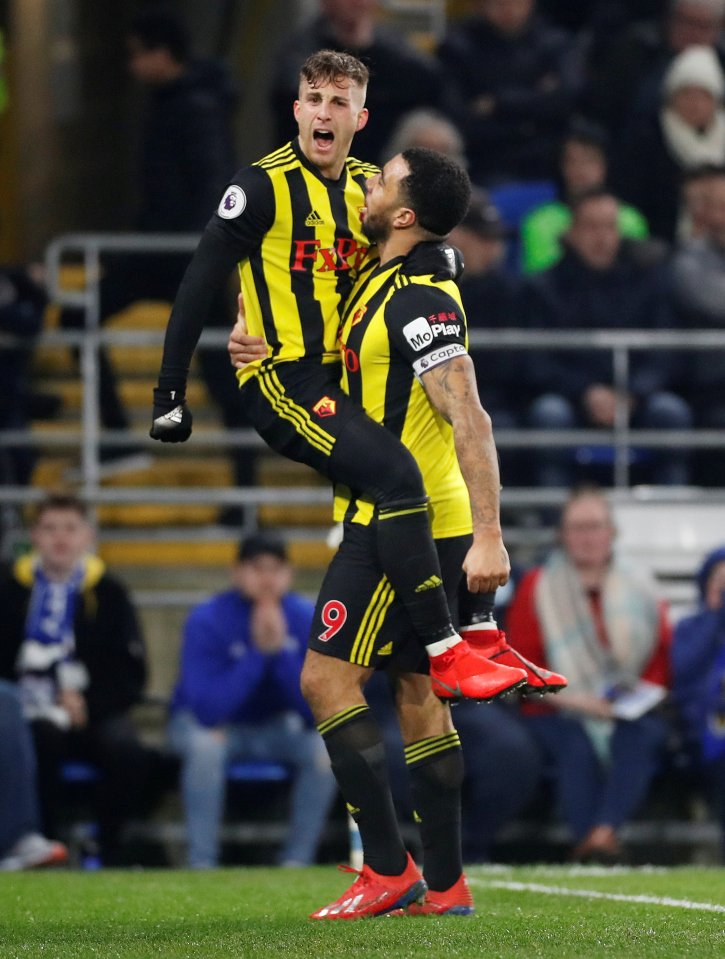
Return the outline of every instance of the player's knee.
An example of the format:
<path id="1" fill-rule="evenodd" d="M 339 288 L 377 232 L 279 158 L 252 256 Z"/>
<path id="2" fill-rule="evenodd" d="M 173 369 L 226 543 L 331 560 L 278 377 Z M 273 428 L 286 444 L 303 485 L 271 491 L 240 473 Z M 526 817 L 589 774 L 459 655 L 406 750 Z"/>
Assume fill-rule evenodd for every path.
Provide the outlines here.
<path id="1" fill-rule="evenodd" d="M 339 695 L 339 689 L 338 684 L 330 673 L 328 657 L 307 653 L 300 678 L 300 687 L 302 694 L 311 710 L 316 721 L 320 722 L 330 715 L 330 703 L 336 702 Z"/>
<path id="2" fill-rule="evenodd" d="M 377 502 L 380 507 L 401 502 L 420 501 L 426 498 L 426 493 L 422 475 L 419 467 L 415 460 L 407 450 L 403 450 L 404 455 L 396 456 L 390 459 L 383 474 L 380 479 L 381 492 Z"/>
<path id="3" fill-rule="evenodd" d="M 308 651 L 300 678 L 300 689 L 313 714 L 316 722 L 321 723 L 334 715 L 363 701 L 362 689 L 371 671 L 352 666 L 349 662 L 332 657 Z"/>
<path id="4" fill-rule="evenodd" d="M 315 718 L 317 718 L 322 689 L 322 681 L 318 670 L 311 666 L 308 657 L 305 661 L 300 677 L 300 689 L 305 700 L 312 711 Z"/>

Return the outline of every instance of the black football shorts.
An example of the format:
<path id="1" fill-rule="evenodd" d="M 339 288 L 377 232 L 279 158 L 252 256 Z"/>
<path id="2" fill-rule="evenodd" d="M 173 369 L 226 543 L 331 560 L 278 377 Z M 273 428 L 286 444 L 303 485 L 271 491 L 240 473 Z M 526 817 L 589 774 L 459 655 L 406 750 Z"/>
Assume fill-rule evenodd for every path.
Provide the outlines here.
<path id="1" fill-rule="evenodd" d="M 289 458 L 309 465 L 325 475 L 329 475 L 330 459 L 338 437 L 351 419 L 363 414 L 362 407 L 353 401 L 340 387 L 341 368 L 337 363 L 290 362 L 276 363 L 265 361 L 256 375 L 241 386 L 241 399 L 250 423 L 271 448 Z"/>
<path id="2" fill-rule="evenodd" d="M 343 540 L 327 571 L 317 601 L 308 644 L 310 649 L 365 667 L 380 669 L 392 668 L 397 672 L 428 673 L 428 656 L 416 636 L 405 608 L 398 600 L 377 559 L 374 523 L 369 526 L 349 522 L 344 525 Z M 458 588 L 463 577 L 462 564 L 471 543 L 470 535 L 435 540 L 451 614 L 455 619 Z"/>

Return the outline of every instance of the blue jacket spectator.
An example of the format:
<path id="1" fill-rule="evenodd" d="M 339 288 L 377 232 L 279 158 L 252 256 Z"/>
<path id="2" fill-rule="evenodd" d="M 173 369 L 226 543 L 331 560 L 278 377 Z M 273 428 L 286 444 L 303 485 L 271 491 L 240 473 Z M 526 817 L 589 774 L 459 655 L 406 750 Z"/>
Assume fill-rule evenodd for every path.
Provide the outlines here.
<path id="1" fill-rule="evenodd" d="M 312 612 L 311 603 L 301 596 L 291 593 L 282 597 L 280 604 L 288 632 L 283 646 L 272 655 L 260 650 L 253 640 L 251 624 L 253 602 L 236 588 L 208 599 L 192 611 L 185 625 L 180 677 L 173 696 L 171 710 L 191 710 L 203 726 L 212 727 L 232 723 L 258 723 L 290 711 L 300 714 L 306 726 L 313 726 L 312 717 L 299 689 L 299 679 Z"/>
<path id="2" fill-rule="evenodd" d="M 232 573 L 233 589 L 207 600 L 191 612 L 185 628 L 179 679 L 172 699 L 169 737 L 172 749 L 182 757 L 182 796 L 186 815 L 190 867 L 211 869 L 219 864 L 219 832 L 224 809 L 227 764 L 233 760 L 274 762 L 288 767 L 294 779 L 287 839 L 279 855 L 280 865 L 305 865 L 313 862 L 336 787 L 326 753 L 298 684 L 314 609 L 312 602 L 290 591 L 292 571 L 284 544 L 274 536 L 261 534 L 247 538 L 241 545 Z"/>
<path id="3" fill-rule="evenodd" d="M 477 0 L 474 16 L 451 25 L 438 51 L 448 79 L 454 85 L 460 116 L 456 117 L 466 137 L 472 179 L 482 185 L 502 180 L 554 178 L 557 146 L 567 124 L 578 90 L 578 71 L 575 65 L 571 38 L 534 14 L 535 0 L 522 0 L 514 4 L 506 0 Z"/>
<path id="4" fill-rule="evenodd" d="M 697 575 L 697 583 L 700 601 L 697 612 L 680 620 L 675 629 L 672 649 L 673 695 L 681 724 L 685 748 L 696 776 L 701 779 L 712 807 L 720 822 L 725 844 L 725 546 L 712 551 L 705 559 Z"/>

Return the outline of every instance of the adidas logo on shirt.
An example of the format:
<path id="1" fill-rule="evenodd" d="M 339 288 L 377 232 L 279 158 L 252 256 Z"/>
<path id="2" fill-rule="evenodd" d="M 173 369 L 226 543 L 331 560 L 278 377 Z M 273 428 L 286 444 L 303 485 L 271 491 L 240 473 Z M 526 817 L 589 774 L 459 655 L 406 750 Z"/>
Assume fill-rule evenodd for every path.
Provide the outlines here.
<path id="1" fill-rule="evenodd" d="M 314 208 L 308 215 L 305 221 L 305 226 L 310 227 L 319 226 L 324 224 L 324 221 Z"/>

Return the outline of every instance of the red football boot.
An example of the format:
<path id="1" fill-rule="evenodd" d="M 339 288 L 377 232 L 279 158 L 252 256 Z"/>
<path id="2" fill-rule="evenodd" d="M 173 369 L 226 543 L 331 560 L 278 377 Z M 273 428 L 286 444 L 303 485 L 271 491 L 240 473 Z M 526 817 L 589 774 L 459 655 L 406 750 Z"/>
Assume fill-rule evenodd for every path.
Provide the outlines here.
<path id="1" fill-rule="evenodd" d="M 487 657 L 472 649 L 468 643 L 462 640 L 438 655 L 430 657 L 430 674 L 433 691 L 442 700 L 454 701 L 462 699 L 469 699 L 485 701 L 491 700 L 525 686 L 528 675 L 524 669 L 493 662 Z"/>
<path id="2" fill-rule="evenodd" d="M 422 903 L 413 903 L 390 914 L 397 916 L 422 916 L 427 915 L 470 916 L 474 914 L 475 910 L 473 899 L 465 876 L 463 873 L 455 884 L 445 891 L 441 892 L 428 890 Z"/>
<path id="3" fill-rule="evenodd" d="M 428 887 L 409 853 L 408 853 L 406 869 L 400 876 L 390 876 L 379 874 L 366 865 L 359 871 L 345 865 L 338 866 L 341 871 L 355 873 L 358 877 L 350 888 L 336 901 L 319 909 L 310 915 L 311 919 L 328 920 L 346 920 L 371 917 L 387 914 L 393 910 L 401 909 L 416 901 L 422 902 Z"/>
<path id="4" fill-rule="evenodd" d="M 485 656 L 491 661 L 511 667 L 517 667 L 526 671 L 526 682 L 519 692 L 526 694 L 539 693 L 537 694 L 555 693 L 567 686 L 568 682 L 565 676 L 536 665 L 525 658 L 508 644 L 505 632 L 498 629 L 484 629 L 480 623 L 461 628 L 461 634 L 476 652 Z"/>

